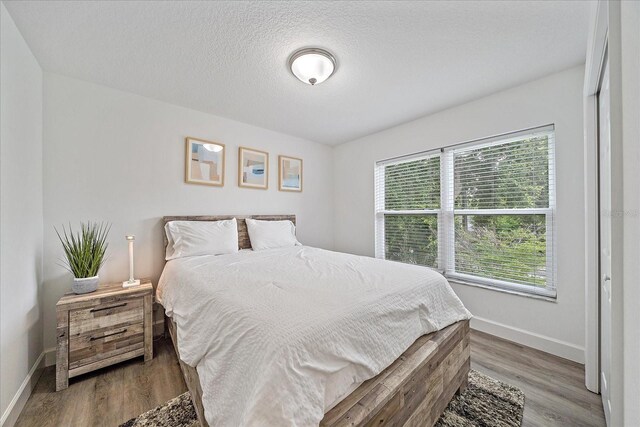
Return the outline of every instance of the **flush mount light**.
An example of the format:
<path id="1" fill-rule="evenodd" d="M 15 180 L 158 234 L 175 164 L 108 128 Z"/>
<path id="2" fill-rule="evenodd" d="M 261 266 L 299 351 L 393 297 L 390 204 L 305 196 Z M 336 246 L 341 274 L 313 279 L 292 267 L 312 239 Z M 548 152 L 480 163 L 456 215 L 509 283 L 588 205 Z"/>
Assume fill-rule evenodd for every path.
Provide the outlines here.
<path id="1" fill-rule="evenodd" d="M 297 51 L 292 54 L 289 60 L 289 66 L 294 76 L 304 83 L 311 85 L 316 85 L 328 79 L 334 72 L 336 68 L 336 60 L 332 54 L 325 50 L 317 48 L 306 48 Z"/>
<path id="2" fill-rule="evenodd" d="M 214 152 L 218 152 L 222 151 L 223 147 L 221 145 L 213 144 L 203 144 L 203 146 L 207 151 Z"/>

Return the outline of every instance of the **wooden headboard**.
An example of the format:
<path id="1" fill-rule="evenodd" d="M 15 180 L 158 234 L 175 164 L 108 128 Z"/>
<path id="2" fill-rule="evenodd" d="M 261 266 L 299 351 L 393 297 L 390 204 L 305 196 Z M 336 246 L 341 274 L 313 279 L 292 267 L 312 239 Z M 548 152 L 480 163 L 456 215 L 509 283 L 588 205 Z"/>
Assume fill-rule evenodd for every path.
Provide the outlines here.
<path id="1" fill-rule="evenodd" d="M 237 220 L 238 234 L 238 241 L 240 249 L 250 249 L 251 245 L 246 224 L 245 219 L 268 220 L 268 221 L 289 220 L 296 224 L 296 215 L 247 215 L 243 216 L 233 215 L 219 215 L 217 216 L 167 216 L 163 217 L 163 225 L 171 221 L 213 221 L 226 220 L 236 218 Z M 164 247 L 166 248 L 168 242 L 166 234 L 163 226 L 163 231 Z"/>

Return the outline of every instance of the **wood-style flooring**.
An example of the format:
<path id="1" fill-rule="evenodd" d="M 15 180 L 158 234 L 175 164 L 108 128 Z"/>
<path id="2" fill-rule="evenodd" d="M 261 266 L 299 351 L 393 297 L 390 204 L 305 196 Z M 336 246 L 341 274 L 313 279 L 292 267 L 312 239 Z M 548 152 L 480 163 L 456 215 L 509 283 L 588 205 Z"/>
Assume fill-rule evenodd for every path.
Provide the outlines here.
<path id="1" fill-rule="evenodd" d="M 154 358 L 145 364 L 142 358 L 135 359 L 74 378 L 69 380 L 69 388 L 55 393 L 55 366 L 46 368 L 17 421 L 16 426 L 53 427 L 116 426 L 186 391 L 186 386 L 170 340 L 161 339 L 154 342 Z"/>
<path id="2" fill-rule="evenodd" d="M 180 368 L 170 341 L 161 338 L 154 343 L 154 359 L 145 365 L 141 358 L 72 379 L 68 389 L 55 393 L 55 368 L 50 366 L 43 373 L 17 422 L 17 427 L 32 426 L 116 426 L 186 391 Z M 472 368 L 523 389 L 526 397 L 523 426 L 605 426 L 600 396 L 590 393 L 584 386 L 584 373 L 582 365 L 476 331 L 472 331 L 471 349 L 472 355 Z"/>
<path id="3" fill-rule="evenodd" d="M 477 331 L 472 331 L 471 340 L 471 368 L 520 388 L 525 394 L 525 405 L 523 427 L 544 426 L 606 426 L 600 396 L 587 390 L 584 384 L 584 366 L 580 364 Z"/>

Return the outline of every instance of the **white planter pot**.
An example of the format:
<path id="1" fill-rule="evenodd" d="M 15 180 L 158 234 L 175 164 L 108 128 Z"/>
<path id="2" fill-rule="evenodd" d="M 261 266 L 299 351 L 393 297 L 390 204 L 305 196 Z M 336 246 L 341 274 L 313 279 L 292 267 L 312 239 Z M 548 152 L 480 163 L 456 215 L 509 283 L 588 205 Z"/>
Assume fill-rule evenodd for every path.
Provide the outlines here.
<path id="1" fill-rule="evenodd" d="M 72 291 L 76 294 L 83 294 L 93 292 L 98 288 L 99 281 L 99 277 L 97 274 L 96 276 L 85 278 L 74 278 L 72 286 Z"/>

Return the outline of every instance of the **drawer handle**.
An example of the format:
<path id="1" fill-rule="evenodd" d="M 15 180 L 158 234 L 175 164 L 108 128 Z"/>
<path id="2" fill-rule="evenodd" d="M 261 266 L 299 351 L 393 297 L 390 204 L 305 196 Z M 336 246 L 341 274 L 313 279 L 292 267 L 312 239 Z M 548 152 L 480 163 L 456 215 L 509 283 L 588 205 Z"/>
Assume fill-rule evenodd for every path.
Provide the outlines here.
<path id="1" fill-rule="evenodd" d="M 95 312 L 112 309 L 120 307 L 123 307 L 127 305 L 127 303 L 123 303 L 121 304 L 120 304 L 108 307 L 99 308 L 95 309 L 91 309 L 90 312 Z"/>
<path id="2" fill-rule="evenodd" d="M 115 332 L 98 337 L 92 337 L 91 336 L 90 341 L 92 341 L 105 338 L 116 335 L 124 333 L 128 330 L 126 329 L 123 330 L 118 332 Z"/>

